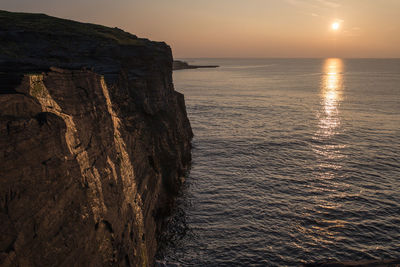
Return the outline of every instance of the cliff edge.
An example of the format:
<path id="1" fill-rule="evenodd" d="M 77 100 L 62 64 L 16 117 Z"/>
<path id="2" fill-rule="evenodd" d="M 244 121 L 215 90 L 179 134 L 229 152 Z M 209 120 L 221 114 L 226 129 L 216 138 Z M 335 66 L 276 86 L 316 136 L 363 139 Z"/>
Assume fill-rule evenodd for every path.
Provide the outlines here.
<path id="1" fill-rule="evenodd" d="M 40 14 L 15 13 L 0 11 L 0 229 L 0 266 L 151 266 L 157 247 L 157 236 L 162 226 L 162 219 L 169 209 L 189 167 L 192 132 L 186 113 L 183 95 L 174 90 L 172 80 L 172 55 L 169 46 L 137 37 L 118 29 L 60 19 Z"/>

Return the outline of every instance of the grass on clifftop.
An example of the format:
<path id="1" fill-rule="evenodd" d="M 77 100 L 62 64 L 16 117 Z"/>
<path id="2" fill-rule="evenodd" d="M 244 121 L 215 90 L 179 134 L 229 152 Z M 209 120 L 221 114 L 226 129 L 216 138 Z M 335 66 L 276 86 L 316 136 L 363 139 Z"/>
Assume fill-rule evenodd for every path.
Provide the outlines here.
<path id="1" fill-rule="evenodd" d="M 111 28 L 99 25 L 87 23 L 82 23 L 70 20 L 57 18 L 43 14 L 19 13 L 4 11 L 0 10 L 0 30 L 23 30 L 45 34 L 54 34 L 77 35 L 85 36 L 90 38 L 111 40 L 116 42 L 121 45 L 142 45 L 145 39 L 140 39 L 133 35 L 117 28 Z"/>

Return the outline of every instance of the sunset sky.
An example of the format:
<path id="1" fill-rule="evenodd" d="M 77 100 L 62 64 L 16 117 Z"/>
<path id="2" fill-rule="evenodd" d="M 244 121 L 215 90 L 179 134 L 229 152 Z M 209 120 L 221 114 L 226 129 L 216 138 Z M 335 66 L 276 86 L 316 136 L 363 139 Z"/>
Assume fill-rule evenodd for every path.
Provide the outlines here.
<path id="1" fill-rule="evenodd" d="M 49 15 L 121 28 L 136 35 L 158 41 L 164 41 L 171 45 L 175 58 L 200 57 L 400 57 L 400 0 L 226 0 L 59 0 L 1 0 L 0 9 L 11 11 L 45 13 Z M 331 25 L 335 22 L 339 23 L 339 29 L 333 30 Z"/>

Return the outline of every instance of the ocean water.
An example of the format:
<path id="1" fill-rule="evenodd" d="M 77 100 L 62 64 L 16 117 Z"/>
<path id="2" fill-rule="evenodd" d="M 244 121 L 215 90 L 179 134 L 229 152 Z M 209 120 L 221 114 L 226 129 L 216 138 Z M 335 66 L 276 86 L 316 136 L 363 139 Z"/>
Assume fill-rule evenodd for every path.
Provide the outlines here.
<path id="1" fill-rule="evenodd" d="M 295 266 L 307 262 L 331 260 L 347 260 L 400 258 L 400 60 L 394 59 L 198 59 L 188 61 L 192 64 L 218 64 L 221 68 L 174 71 L 175 90 L 184 93 L 189 117 L 194 132 L 193 147 L 193 163 L 164 239 L 168 240 L 160 253 L 160 258 L 186 266 Z"/>

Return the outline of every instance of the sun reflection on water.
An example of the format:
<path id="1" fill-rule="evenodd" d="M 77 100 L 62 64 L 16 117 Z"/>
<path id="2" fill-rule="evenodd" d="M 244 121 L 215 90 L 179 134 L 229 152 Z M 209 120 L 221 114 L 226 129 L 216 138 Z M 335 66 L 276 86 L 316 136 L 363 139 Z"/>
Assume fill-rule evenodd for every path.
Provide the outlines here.
<path id="1" fill-rule="evenodd" d="M 341 127 L 340 104 L 342 100 L 343 88 L 343 60 L 335 58 L 325 59 L 323 67 L 320 92 L 321 104 L 321 109 L 317 112 L 318 122 L 318 127 L 313 139 L 319 141 L 313 146 L 313 150 L 321 161 L 319 167 L 325 168 L 327 162 L 332 168 L 330 169 L 340 169 L 340 164 L 330 161 L 345 157 L 341 152 L 344 147 L 344 144 L 338 144 L 334 137 L 339 134 L 342 128 Z M 321 173 L 322 176 L 327 176 L 326 173 Z M 333 163 L 334 167 L 331 166 Z"/>
<path id="2" fill-rule="evenodd" d="M 323 76 L 321 88 L 321 93 L 323 104 L 324 111 L 319 116 L 319 128 L 318 135 L 321 137 L 330 137 L 336 133 L 336 129 L 340 124 L 339 110 L 339 106 L 342 96 L 343 83 L 342 80 L 343 63 L 341 59 L 334 58 L 330 58 L 325 60 L 323 71 Z"/>
<path id="3" fill-rule="evenodd" d="M 313 177 L 313 181 L 309 186 L 318 193 L 314 199 L 314 206 L 306 207 L 304 215 L 310 217 L 310 224 L 303 226 L 305 235 L 309 237 L 315 244 L 322 246 L 338 241 L 336 236 L 347 223 L 330 215 L 343 207 L 334 200 L 345 192 L 348 185 L 341 180 L 342 159 L 347 156 L 342 151 L 347 147 L 337 138 L 343 129 L 341 125 L 340 104 L 342 100 L 343 90 L 343 60 L 335 58 L 331 58 L 324 61 L 322 74 L 320 92 L 320 108 L 317 112 L 318 122 L 318 127 L 313 138 L 316 142 L 312 146 L 317 159 L 315 171 Z"/>
<path id="4" fill-rule="evenodd" d="M 325 59 L 322 74 L 320 92 L 320 108 L 317 112 L 318 126 L 313 139 L 317 141 L 313 145 L 313 150 L 317 159 L 313 180 L 309 186 L 319 193 L 314 199 L 315 202 L 313 206 L 305 207 L 304 216 L 310 217 L 310 224 L 302 226 L 304 232 L 314 243 L 322 246 L 337 241 L 336 237 L 341 228 L 343 228 L 346 222 L 334 217 L 330 216 L 331 211 L 343 208 L 334 200 L 341 191 L 345 191 L 348 185 L 340 180 L 340 171 L 342 168 L 341 159 L 345 157 L 343 150 L 347 147 L 336 137 L 343 130 L 341 126 L 340 105 L 343 93 L 343 60 L 335 58 Z"/>

